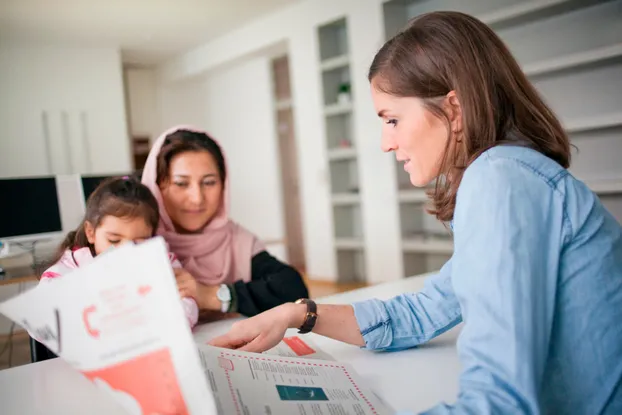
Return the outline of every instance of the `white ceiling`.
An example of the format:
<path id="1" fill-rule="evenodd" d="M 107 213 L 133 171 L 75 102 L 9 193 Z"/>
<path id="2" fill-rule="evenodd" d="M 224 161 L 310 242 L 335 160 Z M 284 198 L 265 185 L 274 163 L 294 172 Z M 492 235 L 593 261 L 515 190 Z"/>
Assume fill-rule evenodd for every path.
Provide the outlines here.
<path id="1" fill-rule="evenodd" d="M 113 45 L 121 48 L 124 62 L 138 64 L 154 64 L 208 41 L 270 12 L 301 0 L 0 0 L 0 36 L 4 40 L 19 40 L 54 43 L 69 43 L 79 45 Z"/>

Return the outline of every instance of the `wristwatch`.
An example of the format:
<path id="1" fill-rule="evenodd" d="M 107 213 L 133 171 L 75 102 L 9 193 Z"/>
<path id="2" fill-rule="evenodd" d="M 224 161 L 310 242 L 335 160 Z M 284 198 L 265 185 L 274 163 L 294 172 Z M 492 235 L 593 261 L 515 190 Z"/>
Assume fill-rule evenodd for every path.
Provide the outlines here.
<path id="1" fill-rule="evenodd" d="M 225 313 L 229 311 L 231 303 L 231 292 L 229 287 L 225 284 L 221 284 L 217 290 L 216 295 L 218 299 L 221 303 L 221 312 Z"/>
<path id="2" fill-rule="evenodd" d="M 317 307 L 316 303 L 312 300 L 306 298 L 302 298 L 295 301 L 295 304 L 305 304 L 307 308 L 305 315 L 305 319 L 299 329 L 298 334 L 304 334 L 308 333 L 312 331 L 317 321 L 318 317 L 317 311 Z"/>

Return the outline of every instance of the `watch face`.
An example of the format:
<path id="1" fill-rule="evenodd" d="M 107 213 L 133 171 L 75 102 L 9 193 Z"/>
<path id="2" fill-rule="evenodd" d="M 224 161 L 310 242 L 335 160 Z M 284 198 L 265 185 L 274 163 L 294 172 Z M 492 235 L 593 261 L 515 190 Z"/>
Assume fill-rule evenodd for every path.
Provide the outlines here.
<path id="1" fill-rule="evenodd" d="M 230 301 L 231 299 L 231 294 L 229 288 L 225 285 L 221 285 L 217 292 L 217 297 L 220 301 L 225 302 Z"/>

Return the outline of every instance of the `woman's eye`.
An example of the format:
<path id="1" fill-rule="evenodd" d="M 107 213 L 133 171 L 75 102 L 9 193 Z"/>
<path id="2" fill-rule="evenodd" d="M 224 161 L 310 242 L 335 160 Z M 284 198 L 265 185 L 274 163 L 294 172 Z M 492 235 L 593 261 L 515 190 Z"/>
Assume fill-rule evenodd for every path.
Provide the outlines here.
<path id="1" fill-rule="evenodd" d="M 188 183 L 180 182 L 175 182 L 174 184 L 179 187 L 180 187 L 184 188 L 188 186 Z"/>
<path id="2" fill-rule="evenodd" d="M 115 241 L 109 240 L 108 241 L 111 245 L 115 245 L 119 243 L 121 242 L 118 240 Z"/>
<path id="3" fill-rule="evenodd" d="M 206 186 L 213 186 L 217 184 L 217 182 L 212 180 L 213 181 L 209 181 L 202 183 Z"/>
<path id="4" fill-rule="evenodd" d="M 386 122 L 386 124 L 390 124 L 394 126 L 398 125 L 397 124 L 397 120 L 395 119 L 388 119 Z"/>

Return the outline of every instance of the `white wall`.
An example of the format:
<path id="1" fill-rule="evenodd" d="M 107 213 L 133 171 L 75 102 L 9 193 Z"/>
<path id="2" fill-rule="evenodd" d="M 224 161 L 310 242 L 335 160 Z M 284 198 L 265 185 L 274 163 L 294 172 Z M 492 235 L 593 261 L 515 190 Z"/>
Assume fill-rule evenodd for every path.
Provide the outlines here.
<path id="1" fill-rule="evenodd" d="M 207 117 L 208 113 L 206 77 L 201 77 L 188 81 L 169 83 L 159 83 L 157 88 L 159 124 L 157 133 L 153 136 L 156 138 L 164 131 L 176 125 L 185 124 L 192 125 L 203 129 L 207 129 Z"/>
<path id="2" fill-rule="evenodd" d="M 230 206 L 230 214 L 233 219 L 263 239 L 269 241 L 284 240 L 284 216 L 275 126 L 273 118 L 269 59 L 260 57 L 241 62 L 227 70 L 214 72 L 207 79 L 207 129 L 221 144 L 227 157 L 229 174 Z M 282 252 L 275 249 L 275 254 L 282 257 Z"/>
<path id="3" fill-rule="evenodd" d="M 124 101 L 121 60 L 119 50 L 114 48 L 81 48 L 58 46 L 9 43 L 0 41 L 0 141 L 0 177 L 42 175 L 53 173 L 63 174 L 76 173 L 108 173 L 129 171 L 131 165 Z M 51 164 L 46 155 L 46 143 L 42 118 L 45 111 L 47 115 L 50 141 Z"/>
<path id="4" fill-rule="evenodd" d="M 160 132 L 160 123 L 158 105 L 158 99 L 156 77 L 155 69 L 149 68 L 128 68 L 124 70 L 125 76 L 125 84 L 129 117 L 129 130 L 132 136 L 148 136 L 153 140 Z"/>

